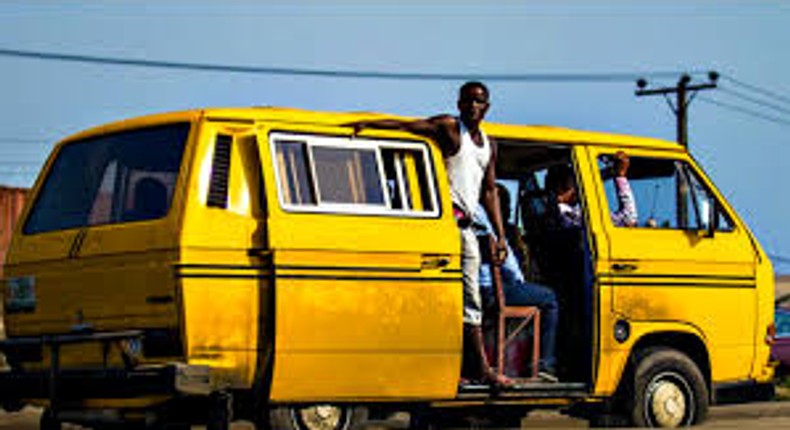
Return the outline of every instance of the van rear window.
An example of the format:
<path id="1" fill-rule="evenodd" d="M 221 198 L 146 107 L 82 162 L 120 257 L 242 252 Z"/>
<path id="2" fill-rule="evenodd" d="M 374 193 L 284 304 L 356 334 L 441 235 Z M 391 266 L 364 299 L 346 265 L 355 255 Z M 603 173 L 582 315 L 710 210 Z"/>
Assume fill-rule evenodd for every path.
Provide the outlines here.
<path id="1" fill-rule="evenodd" d="M 150 220 L 164 217 L 169 210 L 190 126 L 189 122 L 171 124 L 115 133 L 65 144 L 55 159 L 23 228 L 25 235 L 89 226 Z"/>

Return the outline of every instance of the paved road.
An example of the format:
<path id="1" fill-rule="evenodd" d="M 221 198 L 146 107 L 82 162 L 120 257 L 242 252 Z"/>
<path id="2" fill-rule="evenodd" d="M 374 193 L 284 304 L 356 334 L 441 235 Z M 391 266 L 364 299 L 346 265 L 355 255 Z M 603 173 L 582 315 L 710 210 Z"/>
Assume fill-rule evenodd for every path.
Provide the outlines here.
<path id="1" fill-rule="evenodd" d="M 723 428 L 732 428 L 749 429 L 753 428 L 768 429 L 790 429 L 790 402 L 766 402 L 741 405 L 731 405 L 711 408 L 708 421 L 698 428 L 718 429 Z M 522 428 L 528 429 L 539 428 L 581 428 L 586 427 L 586 422 L 566 418 L 554 412 L 536 412 L 522 422 Z M 30 407 L 20 412 L 12 414 L 0 412 L 0 430 L 38 430 L 39 410 Z M 253 430 L 252 426 L 244 423 L 233 424 L 232 430 Z M 79 429 L 79 427 L 66 427 L 68 428 Z M 203 427 L 193 427 L 198 429 Z"/>

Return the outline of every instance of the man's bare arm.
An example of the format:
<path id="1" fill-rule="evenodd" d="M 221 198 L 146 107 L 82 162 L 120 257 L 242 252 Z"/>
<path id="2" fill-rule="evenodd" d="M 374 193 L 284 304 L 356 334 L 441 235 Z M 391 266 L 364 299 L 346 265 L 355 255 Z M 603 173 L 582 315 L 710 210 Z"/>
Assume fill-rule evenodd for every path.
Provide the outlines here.
<path id="1" fill-rule="evenodd" d="M 487 167 L 484 178 L 483 183 L 482 204 L 497 236 L 497 251 L 496 262 L 501 264 L 506 256 L 507 251 L 503 220 L 501 219 L 500 202 L 496 186 L 496 174 L 495 168 L 497 157 L 497 145 L 493 139 L 489 139 L 491 147 L 491 158 Z"/>
<path id="2" fill-rule="evenodd" d="M 415 134 L 429 138 L 436 142 L 440 147 L 444 153 L 453 153 L 455 148 L 452 147 L 449 136 L 450 131 L 455 125 L 455 119 L 449 115 L 439 115 L 433 117 L 415 120 L 399 120 L 391 119 L 365 120 L 349 123 L 344 125 L 354 128 L 354 135 L 356 135 L 366 128 L 406 131 Z"/>

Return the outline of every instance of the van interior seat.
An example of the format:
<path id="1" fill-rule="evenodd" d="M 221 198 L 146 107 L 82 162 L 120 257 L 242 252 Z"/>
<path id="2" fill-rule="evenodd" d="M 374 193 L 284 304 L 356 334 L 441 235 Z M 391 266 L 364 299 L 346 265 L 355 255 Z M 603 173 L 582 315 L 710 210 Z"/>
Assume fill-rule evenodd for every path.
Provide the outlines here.
<path id="1" fill-rule="evenodd" d="M 532 343 L 530 375 L 532 379 L 537 378 L 538 370 L 538 362 L 540 354 L 540 309 L 536 306 L 510 306 L 506 304 L 501 274 L 499 265 L 493 264 L 496 242 L 492 234 L 478 236 L 481 253 L 482 264 L 489 264 L 495 298 L 493 309 L 486 309 L 485 312 L 489 313 L 493 312 L 496 325 L 496 364 L 497 372 L 500 376 L 504 376 L 505 366 L 505 353 L 508 346 L 520 340 L 518 336 L 532 322 Z M 515 329 L 508 331 L 508 324 L 509 320 L 515 320 L 519 323 Z"/>

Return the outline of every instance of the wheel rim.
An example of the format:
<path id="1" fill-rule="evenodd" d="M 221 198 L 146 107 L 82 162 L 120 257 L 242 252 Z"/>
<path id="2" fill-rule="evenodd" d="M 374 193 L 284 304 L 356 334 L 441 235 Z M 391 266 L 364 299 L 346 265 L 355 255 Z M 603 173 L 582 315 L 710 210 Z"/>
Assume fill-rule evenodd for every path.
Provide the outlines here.
<path id="1" fill-rule="evenodd" d="M 346 407 L 326 404 L 314 405 L 302 407 L 296 407 L 292 408 L 292 418 L 297 428 L 308 430 L 344 430 L 348 428 L 349 420 L 350 415 Z"/>
<path id="2" fill-rule="evenodd" d="M 647 421 L 651 427 L 675 427 L 687 425 L 693 422 L 694 410 L 694 401 L 693 394 L 685 378 L 675 372 L 663 372 L 653 377 L 647 387 L 644 409 Z"/>

